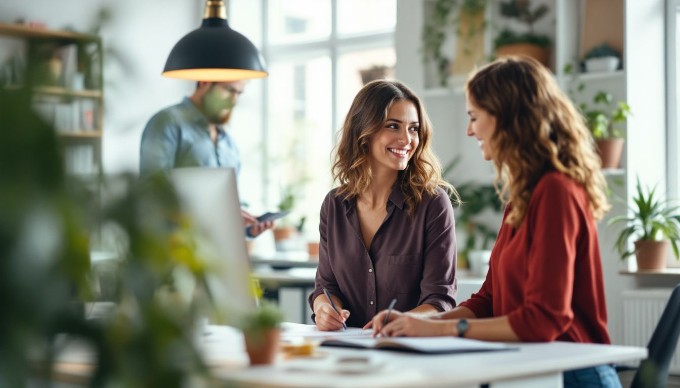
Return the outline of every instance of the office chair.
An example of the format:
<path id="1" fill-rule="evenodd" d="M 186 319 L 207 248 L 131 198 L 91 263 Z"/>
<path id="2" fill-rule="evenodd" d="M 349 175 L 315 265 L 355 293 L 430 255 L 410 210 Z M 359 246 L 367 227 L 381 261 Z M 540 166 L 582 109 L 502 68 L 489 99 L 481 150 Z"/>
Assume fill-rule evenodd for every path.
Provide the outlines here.
<path id="1" fill-rule="evenodd" d="M 661 388 L 667 386 L 668 371 L 671 360 L 675 351 L 680 333 L 680 283 L 674 288 L 647 346 L 648 352 L 648 358 L 642 361 L 638 367 L 630 388 Z"/>

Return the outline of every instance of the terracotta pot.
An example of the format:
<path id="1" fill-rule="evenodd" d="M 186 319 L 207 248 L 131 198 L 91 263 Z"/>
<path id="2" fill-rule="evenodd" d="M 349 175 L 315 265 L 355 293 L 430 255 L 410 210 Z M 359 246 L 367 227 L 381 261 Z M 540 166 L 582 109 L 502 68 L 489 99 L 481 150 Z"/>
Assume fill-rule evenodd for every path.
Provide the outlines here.
<path id="1" fill-rule="evenodd" d="M 391 68 L 385 67 L 374 67 L 369 69 L 359 70 L 361 76 L 362 82 L 364 85 L 374 80 L 390 78 Z"/>
<path id="2" fill-rule="evenodd" d="M 660 241 L 651 241 L 639 240 L 635 242 L 635 248 L 638 270 L 661 270 L 665 268 L 670 248 L 670 242 L 666 240 Z"/>
<path id="3" fill-rule="evenodd" d="M 498 57 L 517 55 L 524 55 L 536 59 L 545 66 L 549 68 L 550 60 L 550 52 L 548 48 L 542 47 L 537 45 L 526 43 L 517 43 L 513 44 L 510 44 L 498 47 L 496 51 Z"/>
<path id="4" fill-rule="evenodd" d="M 609 139 L 600 139 L 596 140 L 597 149 L 601 159 L 601 168 L 619 168 L 621 158 L 623 151 L 624 143 L 624 139 L 620 138 L 611 138 Z"/>
<path id="5" fill-rule="evenodd" d="M 310 260 L 318 260 L 319 252 L 319 242 L 308 242 L 307 245 L 308 252 Z"/>
<path id="6" fill-rule="evenodd" d="M 264 331 L 244 331 L 244 338 L 246 350 L 250 361 L 250 365 L 263 365 L 273 363 L 280 347 L 280 343 L 281 329 L 271 329 Z"/>
<path id="7" fill-rule="evenodd" d="M 280 241 L 289 239 L 293 236 L 295 232 L 295 228 L 293 227 L 277 227 L 273 229 L 273 232 L 275 241 Z"/>

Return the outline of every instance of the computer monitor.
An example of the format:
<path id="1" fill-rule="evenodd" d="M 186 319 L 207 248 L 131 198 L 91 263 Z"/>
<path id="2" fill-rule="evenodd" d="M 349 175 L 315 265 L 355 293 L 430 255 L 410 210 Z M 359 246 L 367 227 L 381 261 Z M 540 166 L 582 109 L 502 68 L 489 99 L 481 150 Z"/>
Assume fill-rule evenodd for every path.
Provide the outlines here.
<path id="1" fill-rule="evenodd" d="M 236 180 L 235 169 L 226 168 L 188 167 L 171 170 L 169 175 L 176 189 L 181 205 L 192 221 L 197 230 L 199 242 L 204 239 L 207 244 L 199 244 L 199 249 L 203 250 L 207 247 L 211 248 L 202 254 L 206 259 L 211 269 L 207 277 L 212 296 L 219 310 L 225 312 L 226 321 L 217 323 L 236 324 L 243 314 L 253 311 L 256 305 L 255 297 L 250 290 L 250 269 Z"/>

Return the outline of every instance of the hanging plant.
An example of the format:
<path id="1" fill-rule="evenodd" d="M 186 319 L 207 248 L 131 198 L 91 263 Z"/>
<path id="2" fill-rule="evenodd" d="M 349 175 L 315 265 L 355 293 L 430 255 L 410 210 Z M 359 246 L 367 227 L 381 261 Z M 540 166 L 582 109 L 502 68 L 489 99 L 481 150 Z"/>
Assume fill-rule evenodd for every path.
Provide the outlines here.
<path id="1" fill-rule="evenodd" d="M 424 26 L 422 36 L 422 45 L 421 49 L 423 62 L 428 63 L 434 63 L 437 70 L 438 79 L 440 86 L 447 86 L 451 59 L 445 56 L 442 52 L 442 47 L 446 39 L 448 33 L 452 30 L 461 40 L 469 39 L 481 32 L 486 26 L 486 22 L 483 24 L 481 29 L 472 28 L 462 31 L 460 23 L 460 14 L 476 15 L 485 11 L 487 0 L 435 0 L 432 16 Z"/>

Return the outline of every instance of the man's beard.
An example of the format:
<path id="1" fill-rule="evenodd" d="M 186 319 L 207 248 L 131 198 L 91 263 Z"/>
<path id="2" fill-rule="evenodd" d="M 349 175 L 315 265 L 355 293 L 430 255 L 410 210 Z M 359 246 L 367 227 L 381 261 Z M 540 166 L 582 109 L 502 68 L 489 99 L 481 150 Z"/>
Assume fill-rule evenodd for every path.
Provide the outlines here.
<path id="1" fill-rule="evenodd" d="M 227 124 L 230 118 L 231 114 L 231 110 L 226 109 L 221 111 L 217 114 L 215 114 L 211 116 L 206 116 L 208 120 L 211 124 L 222 125 L 223 125 Z"/>

